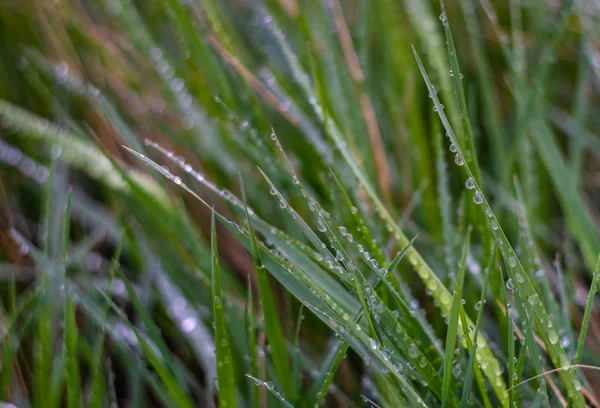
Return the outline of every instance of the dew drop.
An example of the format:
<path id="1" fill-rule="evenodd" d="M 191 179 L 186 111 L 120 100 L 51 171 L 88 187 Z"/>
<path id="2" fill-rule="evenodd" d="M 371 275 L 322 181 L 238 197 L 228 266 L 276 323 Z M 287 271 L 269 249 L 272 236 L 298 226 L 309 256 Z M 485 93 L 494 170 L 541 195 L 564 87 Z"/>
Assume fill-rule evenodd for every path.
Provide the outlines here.
<path id="1" fill-rule="evenodd" d="M 465 182 L 465 187 L 470 190 L 474 188 L 475 186 L 475 185 L 474 181 L 472 177 L 469 177 Z"/>
<path id="2" fill-rule="evenodd" d="M 379 348 L 380 344 L 378 340 L 374 338 L 369 338 L 369 345 L 373 350 L 377 350 Z"/>
<path id="3" fill-rule="evenodd" d="M 558 335 L 555 330 L 550 330 L 548 333 L 548 339 L 550 343 L 550 344 L 554 345 L 557 343 L 558 339 Z"/>
<path id="4" fill-rule="evenodd" d="M 317 228 L 320 232 L 324 232 L 326 231 L 326 227 L 324 222 L 322 218 L 319 218 L 317 224 Z"/>
<path id="5" fill-rule="evenodd" d="M 413 359 L 418 357 L 419 353 L 419 351 L 416 345 L 415 344 L 411 344 L 408 349 L 408 356 Z"/>
<path id="6" fill-rule="evenodd" d="M 483 196 L 481 192 L 477 190 L 478 191 L 475 191 L 473 198 L 473 202 L 478 205 L 483 203 Z"/>
<path id="7" fill-rule="evenodd" d="M 512 278 L 508 279 L 506 283 L 506 287 L 507 289 L 512 291 L 514 288 L 514 284 L 512 280 Z"/>
<path id="8" fill-rule="evenodd" d="M 461 155 L 459 154 L 457 154 L 454 160 L 456 165 L 458 166 L 462 166 L 464 163 L 464 161 Z"/>

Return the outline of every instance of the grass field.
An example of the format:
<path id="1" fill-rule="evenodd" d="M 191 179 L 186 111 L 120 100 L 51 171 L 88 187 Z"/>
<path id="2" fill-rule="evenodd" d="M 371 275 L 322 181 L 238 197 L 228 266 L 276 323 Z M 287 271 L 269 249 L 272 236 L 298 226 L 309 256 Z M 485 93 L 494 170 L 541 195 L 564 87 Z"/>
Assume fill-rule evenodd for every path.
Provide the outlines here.
<path id="1" fill-rule="evenodd" d="M 0 407 L 476 407 L 600 407 L 600 305 L 595 297 L 600 281 L 600 7 L 593 0 L 446 0 L 246 0 L 2 0 L 0 8 Z"/>

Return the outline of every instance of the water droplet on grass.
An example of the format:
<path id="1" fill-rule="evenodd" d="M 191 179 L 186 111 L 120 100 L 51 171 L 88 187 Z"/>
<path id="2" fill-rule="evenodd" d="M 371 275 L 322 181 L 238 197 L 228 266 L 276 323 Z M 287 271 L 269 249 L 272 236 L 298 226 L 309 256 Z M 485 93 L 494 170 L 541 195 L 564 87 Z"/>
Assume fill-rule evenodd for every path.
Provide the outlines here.
<path id="1" fill-rule="evenodd" d="M 379 348 L 380 344 L 378 340 L 374 338 L 369 338 L 369 345 L 373 350 L 377 350 Z"/>
<path id="2" fill-rule="evenodd" d="M 474 188 L 475 186 L 475 185 L 474 181 L 472 177 L 469 177 L 465 182 L 465 187 L 470 190 Z"/>
<path id="3" fill-rule="evenodd" d="M 514 288 L 514 284 L 511 278 L 509 279 L 508 279 L 506 283 L 506 287 L 507 289 L 512 291 Z"/>

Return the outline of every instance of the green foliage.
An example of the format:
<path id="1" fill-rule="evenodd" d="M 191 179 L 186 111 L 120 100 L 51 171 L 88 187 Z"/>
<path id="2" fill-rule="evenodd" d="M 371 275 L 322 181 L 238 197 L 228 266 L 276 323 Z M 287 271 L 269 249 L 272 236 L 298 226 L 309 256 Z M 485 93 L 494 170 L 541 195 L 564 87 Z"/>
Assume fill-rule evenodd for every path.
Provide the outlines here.
<path id="1" fill-rule="evenodd" d="M 542 2 L 335 0 L 178 1 L 174 0 L 66 1 L 0 5 L 0 353 L 0 401 L 20 406 L 311 407 L 315 406 L 444 407 L 598 406 L 598 352 L 591 337 L 598 324 L 594 298 L 600 283 L 599 172 L 600 122 L 592 114 L 598 106 L 598 18 L 585 2 Z"/>

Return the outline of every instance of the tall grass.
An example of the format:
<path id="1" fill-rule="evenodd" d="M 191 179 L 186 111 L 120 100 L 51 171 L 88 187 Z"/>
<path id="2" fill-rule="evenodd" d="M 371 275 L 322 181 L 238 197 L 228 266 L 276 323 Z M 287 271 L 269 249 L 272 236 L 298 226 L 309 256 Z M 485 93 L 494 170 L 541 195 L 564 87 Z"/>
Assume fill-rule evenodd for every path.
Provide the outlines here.
<path id="1" fill-rule="evenodd" d="M 22 2 L 7 1 L 0 6 L 0 254 L 1 328 L 0 403 L 19 407 L 90 406 L 248 407 L 285 406 L 467 407 L 600 406 L 598 332 L 595 296 L 600 281 L 599 150 L 597 109 L 600 80 L 599 11 L 591 2 L 508 1 L 274 0 L 129 0 Z"/>

